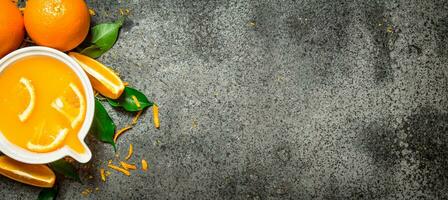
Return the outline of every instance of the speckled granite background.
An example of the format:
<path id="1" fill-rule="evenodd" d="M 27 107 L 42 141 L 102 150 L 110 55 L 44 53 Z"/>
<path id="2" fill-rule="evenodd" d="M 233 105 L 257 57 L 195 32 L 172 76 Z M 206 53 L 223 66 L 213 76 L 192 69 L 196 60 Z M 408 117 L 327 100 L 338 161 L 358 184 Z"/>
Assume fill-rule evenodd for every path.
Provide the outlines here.
<path id="1" fill-rule="evenodd" d="M 141 89 L 160 105 L 161 129 L 157 130 L 152 127 L 151 111 L 145 114 L 140 124 L 119 140 L 119 153 L 125 154 L 129 143 L 133 143 L 136 150 L 132 163 L 146 157 L 150 165 L 149 173 L 135 172 L 128 178 L 114 171 L 105 183 L 101 182 L 98 171 L 114 155 L 111 146 L 89 141 L 94 152 L 93 167 L 83 172 L 84 185 L 68 180 L 62 181 L 59 199 L 401 199 L 448 199 L 448 0 L 398 0 L 394 1 L 330 0 L 227 1 L 135 0 L 90 0 L 89 5 L 96 10 L 95 23 L 116 19 L 120 9 L 129 9 L 129 15 L 117 45 L 100 60 L 116 69 L 126 81 Z M 14 182 L 2 177 L 0 181 L 0 199 L 35 199 L 39 190 Z M 132 117 L 119 111 L 112 114 L 120 128 L 128 123 Z M 91 188 L 93 193 L 83 196 L 81 192 Z"/>

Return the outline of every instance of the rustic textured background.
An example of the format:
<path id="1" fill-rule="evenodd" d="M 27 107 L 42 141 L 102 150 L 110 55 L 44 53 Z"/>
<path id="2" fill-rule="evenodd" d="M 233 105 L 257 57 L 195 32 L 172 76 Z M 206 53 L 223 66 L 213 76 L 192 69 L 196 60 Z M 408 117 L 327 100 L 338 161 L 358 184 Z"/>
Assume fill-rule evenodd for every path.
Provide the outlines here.
<path id="1" fill-rule="evenodd" d="M 97 13 L 93 22 L 104 22 L 116 19 L 121 10 L 129 15 L 118 42 L 112 50 L 99 59 L 120 73 L 124 80 L 143 91 L 160 105 L 161 129 L 157 130 L 152 126 L 151 111 L 144 114 L 140 124 L 121 138 L 118 145 L 120 154 L 125 154 L 129 143 L 134 144 L 136 153 L 131 162 L 144 158 L 150 162 L 149 173 L 135 172 L 128 178 L 114 171 L 105 183 L 101 182 L 98 170 L 114 157 L 111 146 L 89 141 L 95 156 L 90 167 L 83 171 L 83 184 L 67 180 L 61 182 L 60 199 L 345 199 L 448 199 L 448 67 L 448 0 L 380 0 L 376 1 L 348 0 L 277 0 L 273 1 L 227 0 L 206 1 L 198 0 L 121 0 L 89 0 L 89 4 Z M 1 177 L 0 182 L 0 199 L 35 199 L 39 190 Z M 112 115 L 121 128 L 130 121 L 133 116 L 115 110 Z M 87 189 L 94 191 L 87 195 L 80 194 Z"/>

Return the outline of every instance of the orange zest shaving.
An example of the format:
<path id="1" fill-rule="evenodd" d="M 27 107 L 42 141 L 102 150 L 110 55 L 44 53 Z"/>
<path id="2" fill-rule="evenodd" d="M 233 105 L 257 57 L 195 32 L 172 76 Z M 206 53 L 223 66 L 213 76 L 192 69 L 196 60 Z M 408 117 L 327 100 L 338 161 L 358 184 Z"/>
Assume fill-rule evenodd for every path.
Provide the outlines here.
<path id="1" fill-rule="evenodd" d="M 147 160 L 142 159 L 144 160 L 141 160 L 142 168 L 143 171 L 147 171 L 148 165 L 146 161 Z"/>
<path id="2" fill-rule="evenodd" d="M 140 108 L 141 106 L 141 105 L 136 96 L 134 95 L 132 95 L 132 98 L 137 107 Z"/>
<path id="3" fill-rule="evenodd" d="M 101 179 L 104 183 L 106 181 L 106 177 L 104 172 L 106 171 L 102 168 L 100 170 Z"/>
<path id="4" fill-rule="evenodd" d="M 143 111 L 144 110 L 140 110 L 133 119 L 132 121 L 132 125 L 133 125 L 137 124 L 138 120 L 141 115 Z"/>
<path id="5" fill-rule="evenodd" d="M 125 160 L 127 160 L 132 156 L 133 152 L 133 146 L 134 145 L 130 144 L 127 156 L 126 155 Z"/>
<path id="6" fill-rule="evenodd" d="M 112 164 L 109 164 L 108 167 L 124 174 L 127 176 L 130 176 L 130 172 L 127 170 L 119 167 Z"/>
<path id="7" fill-rule="evenodd" d="M 156 129 L 160 128 L 159 115 L 158 107 L 159 106 L 155 105 L 153 107 L 153 121 L 155 128 L 158 128 Z"/>
<path id="8" fill-rule="evenodd" d="M 127 162 L 120 161 L 121 166 L 125 169 L 128 170 L 136 170 L 136 166 L 135 165 L 126 163 Z"/>
<path id="9" fill-rule="evenodd" d="M 128 126 L 120 130 L 115 134 L 114 138 L 114 142 L 116 142 L 118 137 L 126 131 L 132 128 L 132 126 Z"/>

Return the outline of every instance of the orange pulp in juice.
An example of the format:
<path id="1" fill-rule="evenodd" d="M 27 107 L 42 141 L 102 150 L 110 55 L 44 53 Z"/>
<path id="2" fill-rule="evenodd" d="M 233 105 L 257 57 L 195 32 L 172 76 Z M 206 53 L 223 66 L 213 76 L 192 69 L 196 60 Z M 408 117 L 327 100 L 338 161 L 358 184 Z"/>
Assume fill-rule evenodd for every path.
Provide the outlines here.
<path id="1" fill-rule="evenodd" d="M 77 135 L 83 123 L 85 116 L 85 106 L 86 99 L 84 89 L 79 78 L 71 68 L 64 63 L 58 60 L 48 56 L 30 56 L 18 60 L 7 66 L 0 74 L 0 111 L 2 112 L 0 116 L 0 131 L 5 137 L 10 142 L 22 148 L 35 152 L 42 153 L 54 151 L 66 145 L 76 152 L 83 153 L 85 150 Z"/>

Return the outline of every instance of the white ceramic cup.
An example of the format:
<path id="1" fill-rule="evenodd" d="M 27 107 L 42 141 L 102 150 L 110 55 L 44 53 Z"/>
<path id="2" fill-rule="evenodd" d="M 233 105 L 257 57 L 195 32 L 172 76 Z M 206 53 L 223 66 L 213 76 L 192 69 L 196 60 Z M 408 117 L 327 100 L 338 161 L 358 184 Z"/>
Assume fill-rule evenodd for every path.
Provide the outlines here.
<path id="1" fill-rule="evenodd" d="M 32 152 L 13 144 L 7 140 L 0 130 L 0 151 L 11 158 L 24 163 L 35 164 L 43 164 L 53 162 L 66 156 L 70 156 L 79 162 L 84 163 L 88 162 L 92 156 L 91 152 L 85 143 L 84 140 L 89 130 L 93 120 L 95 107 L 94 93 L 90 82 L 86 74 L 76 61 L 71 58 L 66 54 L 57 50 L 50 48 L 37 46 L 35 47 L 28 47 L 17 50 L 0 59 L 0 74 L 12 63 L 23 58 L 31 56 L 47 56 L 59 60 L 68 66 L 77 76 L 80 80 L 85 94 L 87 102 L 86 114 L 82 125 L 78 133 L 78 137 L 85 150 L 84 154 L 79 154 L 66 145 L 61 148 L 51 152 L 45 153 L 40 153 Z M 53 75 L 57 77 L 57 74 Z"/>

